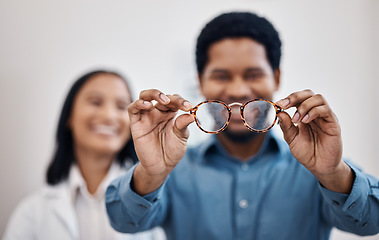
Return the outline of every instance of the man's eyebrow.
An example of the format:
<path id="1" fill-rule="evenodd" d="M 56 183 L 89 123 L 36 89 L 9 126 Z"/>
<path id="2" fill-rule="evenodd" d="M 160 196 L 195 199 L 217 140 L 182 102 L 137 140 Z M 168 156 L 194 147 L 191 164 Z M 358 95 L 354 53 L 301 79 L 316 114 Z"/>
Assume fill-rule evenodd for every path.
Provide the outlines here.
<path id="1" fill-rule="evenodd" d="M 261 68 L 257 67 L 252 67 L 248 68 L 244 71 L 247 72 L 261 72 L 265 71 Z"/>
<path id="2" fill-rule="evenodd" d="M 223 69 L 216 69 L 212 70 L 212 73 L 227 73 L 230 71 Z"/>

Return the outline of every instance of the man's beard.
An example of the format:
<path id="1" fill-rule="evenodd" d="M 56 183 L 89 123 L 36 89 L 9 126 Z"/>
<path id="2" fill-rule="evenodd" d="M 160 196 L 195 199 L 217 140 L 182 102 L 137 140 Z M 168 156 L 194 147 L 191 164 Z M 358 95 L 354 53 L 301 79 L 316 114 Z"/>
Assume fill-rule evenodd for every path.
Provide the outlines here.
<path id="1" fill-rule="evenodd" d="M 234 132 L 230 131 L 227 127 L 222 133 L 223 134 L 230 140 L 234 142 L 241 143 L 246 143 L 251 141 L 257 137 L 260 133 L 252 132 L 252 131 Z"/>

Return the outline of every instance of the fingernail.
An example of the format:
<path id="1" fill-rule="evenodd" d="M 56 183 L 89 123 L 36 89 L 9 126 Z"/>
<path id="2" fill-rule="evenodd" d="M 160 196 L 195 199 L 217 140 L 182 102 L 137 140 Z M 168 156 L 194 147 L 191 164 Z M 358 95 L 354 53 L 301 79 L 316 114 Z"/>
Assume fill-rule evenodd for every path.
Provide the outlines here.
<path id="1" fill-rule="evenodd" d="M 190 104 L 188 101 L 184 101 L 183 105 L 188 109 L 192 108 L 191 102 Z"/>
<path id="2" fill-rule="evenodd" d="M 161 93 L 160 94 L 159 96 L 161 100 L 165 102 L 169 102 L 170 100 L 165 94 Z"/>
<path id="3" fill-rule="evenodd" d="M 283 99 L 277 102 L 278 105 L 282 107 L 286 107 L 290 102 L 288 98 L 284 98 L 286 99 Z"/>
<path id="4" fill-rule="evenodd" d="M 300 114 L 297 112 L 296 112 L 293 117 L 292 120 L 293 123 L 297 123 L 300 117 Z"/>
<path id="5" fill-rule="evenodd" d="M 306 123 L 309 118 L 309 117 L 308 113 L 302 120 L 303 123 Z"/>
<path id="6" fill-rule="evenodd" d="M 151 104 L 151 102 L 147 101 L 143 101 L 143 104 L 147 106 L 150 106 Z"/>

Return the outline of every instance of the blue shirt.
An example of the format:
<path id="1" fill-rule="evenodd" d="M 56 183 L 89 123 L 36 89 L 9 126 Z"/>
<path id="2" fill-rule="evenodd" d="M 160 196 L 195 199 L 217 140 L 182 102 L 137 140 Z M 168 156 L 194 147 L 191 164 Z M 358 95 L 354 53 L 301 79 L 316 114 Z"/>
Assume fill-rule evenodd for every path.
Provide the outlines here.
<path id="1" fill-rule="evenodd" d="M 280 240 L 323 240 L 329 239 L 330 231 L 334 226 L 340 229 L 362 235 L 375 234 L 379 232 L 379 180 L 363 173 L 355 167 L 350 165 L 356 176 L 350 195 L 336 193 L 323 188 L 311 173 L 293 157 L 286 143 L 269 133 L 258 153 L 245 163 L 227 154 L 215 136 L 200 146 L 188 149 L 184 157 L 171 173 L 164 184 L 154 192 L 142 197 L 135 193 L 130 187 L 130 183 L 134 168 L 125 175 L 115 180 L 108 188 L 106 195 L 106 205 L 111 224 L 117 231 L 134 233 L 148 229 L 161 224 L 166 232 L 168 239 L 189 240 L 233 239 Z"/>

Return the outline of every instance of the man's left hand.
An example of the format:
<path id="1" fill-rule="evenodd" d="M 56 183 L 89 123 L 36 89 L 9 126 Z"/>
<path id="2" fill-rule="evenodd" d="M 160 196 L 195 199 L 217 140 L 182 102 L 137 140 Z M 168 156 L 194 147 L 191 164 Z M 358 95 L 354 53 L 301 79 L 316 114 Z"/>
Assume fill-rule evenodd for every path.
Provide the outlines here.
<path id="1" fill-rule="evenodd" d="M 315 175 L 323 186 L 334 191 L 344 193 L 350 193 L 354 179 L 354 174 L 350 168 L 342 159 L 342 146 L 341 129 L 338 120 L 336 116 L 323 96 L 319 94 L 315 94 L 310 90 L 305 90 L 290 94 L 289 96 L 277 102 L 284 110 L 295 106 L 298 109 L 292 118 L 285 112 L 278 113 L 281 128 L 284 134 L 284 137 L 289 146 L 294 157 L 310 171 Z"/>

